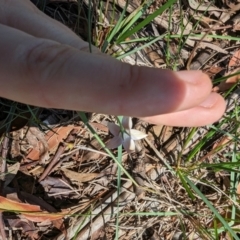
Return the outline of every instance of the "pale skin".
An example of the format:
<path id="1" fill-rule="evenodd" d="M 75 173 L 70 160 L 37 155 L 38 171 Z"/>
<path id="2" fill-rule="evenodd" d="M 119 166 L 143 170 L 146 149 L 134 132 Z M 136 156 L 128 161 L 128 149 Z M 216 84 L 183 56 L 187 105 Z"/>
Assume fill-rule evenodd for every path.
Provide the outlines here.
<path id="1" fill-rule="evenodd" d="M 40 11 L 28 0 L 0 0 L 0 96 L 6 98 L 24 103 L 47 108 L 55 108 L 103 113 L 107 114 L 139 117 L 151 123 L 178 126 L 200 126 L 210 124 L 218 120 L 223 114 L 225 110 L 225 101 L 220 95 L 211 91 L 212 85 L 208 76 L 199 71 L 189 71 L 173 72 L 169 70 L 164 70 L 133 66 L 118 61 L 102 53 L 93 47 L 93 53 L 89 53 L 89 46 L 69 29 L 60 23 L 50 18 Z"/>

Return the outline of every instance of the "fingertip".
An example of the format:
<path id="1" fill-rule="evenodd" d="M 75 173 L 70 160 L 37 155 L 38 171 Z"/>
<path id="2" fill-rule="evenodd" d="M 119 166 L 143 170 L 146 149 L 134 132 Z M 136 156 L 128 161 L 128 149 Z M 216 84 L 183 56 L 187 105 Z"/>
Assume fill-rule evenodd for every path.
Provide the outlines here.
<path id="1" fill-rule="evenodd" d="M 184 97 L 179 105 L 178 109 L 175 110 L 177 111 L 182 111 L 197 106 L 202 103 L 205 99 L 207 99 L 212 90 L 212 83 L 210 78 L 206 74 L 201 71 L 197 71 L 193 70 L 191 71 L 184 71 L 174 72 L 175 75 L 179 81 L 185 84 L 185 92 Z"/>
<path id="2" fill-rule="evenodd" d="M 212 85 L 211 81 L 208 75 L 204 73 L 200 70 L 184 70 L 182 71 L 174 72 L 177 77 L 182 81 L 186 82 L 187 83 L 193 84 L 197 84 L 201 83 L 208 84 L 210 88 Z"/>

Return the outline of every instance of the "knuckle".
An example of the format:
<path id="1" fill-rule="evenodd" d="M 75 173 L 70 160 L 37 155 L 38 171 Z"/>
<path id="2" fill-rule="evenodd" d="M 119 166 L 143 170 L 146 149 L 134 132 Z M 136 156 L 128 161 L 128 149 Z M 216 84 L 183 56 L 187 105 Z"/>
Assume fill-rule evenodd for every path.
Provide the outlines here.
<path id="1" fill-rule="evenodd" d="M 120 76 L 119 82 L 118 111 L 118 112 L 122 113 L 126 115 L 131 115 L 132 107 L 133 103 L 135 103 L 136 98 L 134 98 L 138 95 L 137 90 L 138 92 L 138 87 L 136 87 L 140 84 L 141 78 L 141 68 L 127 64 L 122 64 L 120 69 L 120 73 L 122 73 L 118 75 Z"/>
<path id="2" fill-rule="evenodd" d="M 30 86 L 38 89 L 38 94 L 37 92 L 36 98 L 41 98 L 41 102 L 44 102 L 44 106 L 53 107 L 54 102 L 52 99 L 51 95 L 48 94 L 51 88 L 55 85 L 56 79 L 59 79 L 62 70 L 63 72 L 66 67 L 66 61 L 70 58 L 69 48 L 63 45 L 53 42 L 40 39 L 31 44 L 31 42 L 27 47 L 25 43 L 22 46 L 18 46 L 17 62 L 21 62 L 21 69 L 19 69 L 20 74 L 22 79 Z"/>
<path id="3" fill-rule="evenodd" d="M 35 77 L 40 80 L 44 81 L 45 80 L 49 80 L 54 77 L 54 76 L 59 69 L 64 65 L 65 61 L 63 60 L 68 50 L 68 48 L 64 47 L 63 46 L 59 44 L 40 41 L 40 42 L 29 48 L 27 48 L 23 55 L 23 60 L 25 67 L 24 71 L 28 76 Z"/>
<path id="4" fill-rule="evenodd" d="M 139 83 L 141 74 L 140 72 L 141 70 L 142 69 L 137 66 L 134 66 L 126 64 L 123 65 L 125 66 L 122 66 L 126 69 L 123 71 L 124 75 L 122 78 L 122 83 L 121 85 L 123 89 L 124 90 L 130 93 L 135 90 L 134 89 Z"/>

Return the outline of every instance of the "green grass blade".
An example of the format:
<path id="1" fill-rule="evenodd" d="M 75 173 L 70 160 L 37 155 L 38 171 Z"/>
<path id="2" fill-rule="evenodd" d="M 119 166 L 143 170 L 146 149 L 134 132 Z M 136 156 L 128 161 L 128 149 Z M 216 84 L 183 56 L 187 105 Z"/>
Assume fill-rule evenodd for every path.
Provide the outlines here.
<path id="1" fill-rule="evenodd" d="M 85 216 L 84 214 L 84 218 L 80 225 L 79 224 L 78 228 L 75 233 L 73 237 L 73 240 L 77 240 L 78 234 L 81 230 L 83 226 L 85 221 L 86 221 L 89 216 L 91 216 L 91 208 L 90 207 L 86 214 Z"/>
<path id="2" fill-rule="evenodd" d="M 240 38 L 239 37 L 235 37 L 227 35 L 226 36 L 222 35 L 212 35 L 210 34 L 205 36 L 207 39 L 207 37 L 217 39 L 229 40 L 236 41 L 240 41 Z M 168 36 L 171 38 L 178 38 L 182 39 L 183 35 L 185 37 L 190 37 L 199 38 L 199 41 L 203 36 L 204 38 L 204 34 L 182 34 L 184 35 L 180 34 L 173 34 Z"/>
<path id="3" fill-rule="evenodd" d="M 183 185 L 183 186 L 191 199 L 194 200 L 196 198 L 193 194 L 191 190 L 185 180 L 183 175 L 182 175 L 181 171 L 177 171 L 177 173 Z"/>
<path id="4" fill-rule="evenodd" d="M 219 213 L 215 207 L 211 204 L 205 196 L 195 185 L 187 176 L 184 176 L 185 181 L 189 184 L 190 187 L 195 191 L 208 207 L 214 214 L 223 225 L 226 230 L 236 239 L 234 240 L 240 240 L 240 239 L 237 235 L 232 229 L 229 225 Z"/>
<path id="5" fill-rule="evenodd" d="M 121 172 L 122 174 L 121 168 L 118 167 L 117 174 L 117 197 L 118 195 L 117 200 L 117 207 L 119 210 L 119 198 L 121 186 Z M 119 238 L 119 211 L 118 209 L 116 216 L 116 230 L 115 239 L 118 240 Z M 122 165 L 122 146 L 121 144 L 118 148 L 118 154 L 117 158 L 120 164 L 121 163 Z M 118 118 L 121 123 L 122 121 L 122 117 L 116 117 Z"/>
<path id="6" fill-rule="evenodd" d="M 129 1 L 130 0 L 126 0 L 126 4 L 124 8 L 116 25 L 110 33 L 110 34 L 104 42 L 103 46 L 101 50 L 103 52 L 105 52 L 107 48 L 109 43 L 110 43 L 117 33 L 121 28 L 122 22 L 125 16 L 125 15 Z"/>
<path id="7" fill-rule="evenodd" d="M 123 23 L 127 25 L 121 30 L 121 35 L 118 37 L 120 37 L 126 32 L 130 29 L 132 28 L 132 27 L 136 22 L 143 14 L 149 7 L 152 4 L 153 0 L 152 0 L 147 3 L 141 6 L 132 13 L 126 20 L 127 21 Z"/>
<path id="8" fill-rule="evenodd" d="M 136 52 L 140 51 L 140 50 L 145 48 L 145 47 L 149 46 L 159 40 L 163 38 L 165 35 L 161 35 L 163 36 L 160 36 L 149 42 L 145 44 L 140 47 L 133 49 L 133 50 L 121 55 L 115 58 L 119 60 Z"/>
<path id="9" fill-rule="evenodd" d="M 135 33 L 137 32 L 149 23 L 155 18 L 159 15 L 163 13 L 166 10 L 173 4 L 177 1 L 175 0 L 169 0 L 161 7 L 153 13 L 147 17 L 146 18 L 146 19 L 139 23 L 137 26 L 126 32 L 118 38 L 117 42 L 118 44 L 125 40 L 127 38 L 131 36 Z"/>

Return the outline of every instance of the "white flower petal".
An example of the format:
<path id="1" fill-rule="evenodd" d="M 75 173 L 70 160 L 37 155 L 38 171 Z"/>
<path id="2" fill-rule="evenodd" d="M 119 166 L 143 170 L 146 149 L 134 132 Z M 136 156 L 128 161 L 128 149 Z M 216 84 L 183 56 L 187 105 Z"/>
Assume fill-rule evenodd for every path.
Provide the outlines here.
<path id="1" fill-rule="evenodd" d="M 129 132 L 124 132 L 123 131 L 122 136 L 123 141 L 126 139 L 130 137 L 131 136 L 127 133 Z"/>
<path id="2" fill-rule="evenodd" d="M 133 151 L 135 151 L 135 144 L 133 140 L 129 137 L 125 139 L 124 139 L 123 143 L 122 143 L 125 150 L 129 153 Z"/>
<path id="3" fill-rule="evenodd" d="M 106 145 L 107 148 L 112 149 L 116 148 L 120 145 L 123 143 L 121 142 L 123 142 L 121 137 L 120 136 L 116 136 L 111 139 L 110 140 Z"/>
<path id="4" fill-rule="evenodd" d="M 118 136 L 120 132 L 120 127 L 114 123 L 108 122 L 107 127 L 108 125 L 109 130 L 114 136 Z"/>
<path id="5" fill-rule="evenodd" d="M 131 129 L 132 127 L 132 119 L 133 118 L 124 116 L 122 120 L 122 124 L 125 130 L 126 129 Z"/>
<path id="6" fill-rule="evenodd" d="M 132 140 L 139 140 L 144 138 L 148 136 L 148 135 L 140 131 L 135 129 L 132 129 L 128 131 L 129 134 Z"/>

